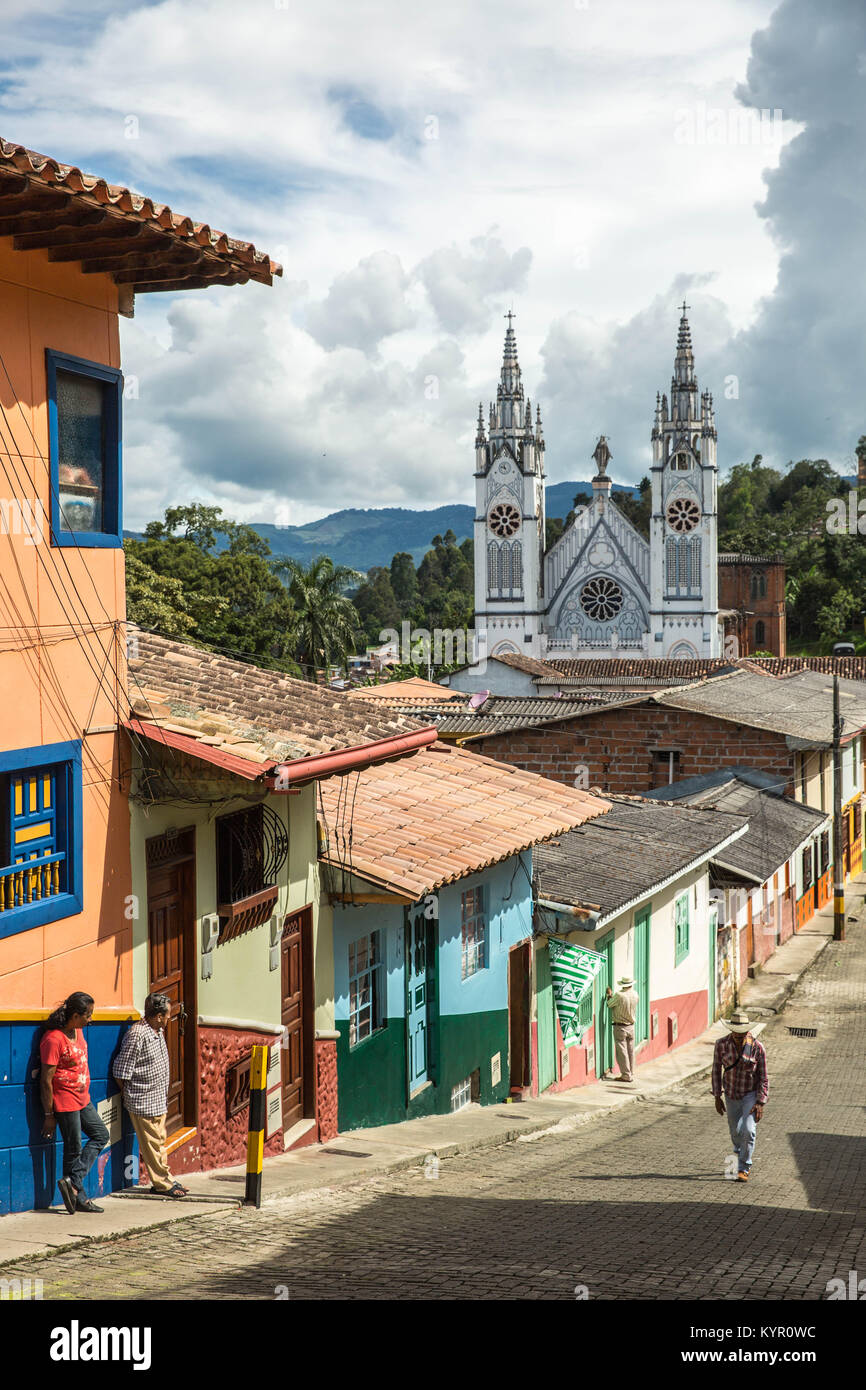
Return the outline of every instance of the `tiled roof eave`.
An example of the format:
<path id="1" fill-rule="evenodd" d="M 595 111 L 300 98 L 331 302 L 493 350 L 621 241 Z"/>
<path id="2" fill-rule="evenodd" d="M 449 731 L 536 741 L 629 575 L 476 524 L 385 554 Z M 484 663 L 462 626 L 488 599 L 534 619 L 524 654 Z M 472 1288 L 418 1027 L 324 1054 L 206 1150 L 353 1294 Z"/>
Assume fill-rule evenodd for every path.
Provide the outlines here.
<path id="1" fill-rule="evenodd" d="M 283 268 L 249 242 L 240 241 L 139 194 L 0 138 L 0 236 L 12 236 L 14 249 L 46 251 L 50 260 L 78 262 L 87 273 L 103 272 L 115 281 L 121 294 L 170 291 L 212 284 L 238 284 L 252 279 L 270 286 Z"/>

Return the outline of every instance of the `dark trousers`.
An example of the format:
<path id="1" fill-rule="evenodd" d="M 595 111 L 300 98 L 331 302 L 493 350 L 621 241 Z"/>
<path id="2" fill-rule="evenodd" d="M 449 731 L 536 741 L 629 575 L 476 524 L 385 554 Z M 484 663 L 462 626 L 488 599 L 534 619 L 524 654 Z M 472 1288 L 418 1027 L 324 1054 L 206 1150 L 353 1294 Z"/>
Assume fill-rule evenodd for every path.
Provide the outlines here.
<path id="1" fill-rule="evenodd" d="M 78 1191 L 82 1190 L 86 1176 L 98 1155 L 108 1142 L 109 1132 L 92 1103 L 88 1103 L 83 1109 L 75 1111 L 56 1111 L 58 1126 L 63 1139 L 63 1176 L 69 1178 Z M 89 1138 L 82 1151 L 82 1132 Z"/>

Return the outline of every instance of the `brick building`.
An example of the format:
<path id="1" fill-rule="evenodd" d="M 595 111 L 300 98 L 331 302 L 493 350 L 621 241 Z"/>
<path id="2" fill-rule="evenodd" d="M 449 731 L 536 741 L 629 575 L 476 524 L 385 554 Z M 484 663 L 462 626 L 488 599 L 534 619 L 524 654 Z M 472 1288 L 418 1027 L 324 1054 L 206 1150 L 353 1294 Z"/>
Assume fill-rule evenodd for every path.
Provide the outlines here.
<path id="1" fill-rule="evenodd" d="M 733 634 L 737 639 L 737 655 L 748 656 L 756 651 L 769 651 L 779 658 L 786 655 L 785 567 L 781 555 L 755 556 L 720 552 L 718 558 L 719 608 L 728 612 L 725 622 L 726 638 Z"/>

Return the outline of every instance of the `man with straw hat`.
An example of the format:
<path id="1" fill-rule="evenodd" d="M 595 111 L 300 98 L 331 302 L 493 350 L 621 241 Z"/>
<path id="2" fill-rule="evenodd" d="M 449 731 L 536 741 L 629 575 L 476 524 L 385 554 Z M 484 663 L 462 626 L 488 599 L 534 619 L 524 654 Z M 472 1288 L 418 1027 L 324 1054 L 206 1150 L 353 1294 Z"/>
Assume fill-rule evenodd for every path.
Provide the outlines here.
<path id="1" fill-rule="evenodd" d="M 634 1069 L 634 1027 L 639 996 L 634 988 L 634 980 L 627 975 L 618 981 L 619 989 L 615 994 L 608 985 L 606 992 L 606 1004 L 611 1011 L 616 1058 L 620 1071 L 620 1076 L 612 1079 L 622 1082 L 632 1082 Z"/>
<path id="2" fill-rule="evenodd" d="M 728 1021 L 729 1033 L 715 1043 L 711 1088 L 717 1112 L 721 1115 L 727 1114 L 731 1140 L 738 1159 L 737 1181 L 748 1182 L 756 1139 L 756 1124 L 761 1120 L 768 1093 L 766 1055 L 764 1047 L 750 1032 L 752 1022 L 744 1009 L 736 1009 Z"/>

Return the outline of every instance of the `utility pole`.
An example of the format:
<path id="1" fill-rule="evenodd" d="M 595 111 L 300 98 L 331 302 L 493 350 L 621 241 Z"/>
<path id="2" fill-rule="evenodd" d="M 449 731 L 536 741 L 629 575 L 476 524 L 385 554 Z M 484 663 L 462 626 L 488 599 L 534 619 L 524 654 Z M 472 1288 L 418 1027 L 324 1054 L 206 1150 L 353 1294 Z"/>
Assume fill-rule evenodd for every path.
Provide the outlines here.
<path id="1" fill-rule="evenodd" d="M 841 742 L 842 724 L 840 713 L 839 680 L 838 675 L 834 675 L 833 682 L 833 860 L 834 886 L 834 941 L 845 941 L 844 866 L 844 854 L 842 838 L 842 781 Z"/>

